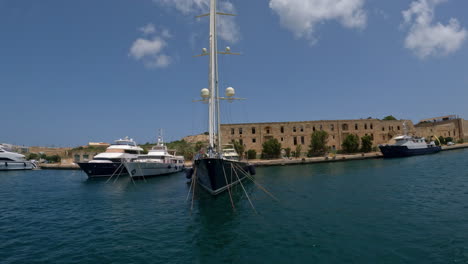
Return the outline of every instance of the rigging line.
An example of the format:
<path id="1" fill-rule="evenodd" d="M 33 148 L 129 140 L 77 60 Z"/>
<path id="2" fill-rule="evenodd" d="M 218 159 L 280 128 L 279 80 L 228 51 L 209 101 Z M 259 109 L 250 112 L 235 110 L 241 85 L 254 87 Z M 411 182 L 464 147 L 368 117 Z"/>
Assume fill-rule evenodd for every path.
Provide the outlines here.
<path id="1" fill-rule="evenodd" d="M 147 182 L 144 174 L 141 168 L 139 163 L 137 162 L 133 162 L 136 163 L 142 175 L 142 177 L 145 183 L 146 182 Z"/>
<path id="2" fill-rule="evenodd" d="M 192 177 L 191 181 L 188 193 L 186 198 L 186 202 L 187 202 L 190 196 L 190 195 L 194 181 Z M 192 175 L 193 177 L 193 174 Z"/>
<path id="3" fill-rule="evenodd" d="M 272 198 L 277 201 L 279 202 L 280 200 L 277 198 L 270 192 L 264 187 L 255 181 L 255 179 L 241 168 L 239 165 L 238 165 L 242 173 L 256 185 Z"/>
<path id="4" fill-rule="evenodd" d="M 245 193 L 248 200 L 252 208 L 257 215 L 258 213 L 253 204 L 250 198 L 243 185 L 241 180 L 238 175 L 236 170 L 234 169 L 235 174 L 238 179 L 241 186 L 244 191 L 244 193 Z M 232 162 L 231 165 L 232 166 L 233 166 Z"/>
<path id="5" fill-rule="evenodd" d="M 117 176 L 113 183 L 115 183 L 119 178 L 119 177 L 121 174 L 124 168 L 122 165 L 121 169 L 117 175 Z"/>
<path id="6" fill-rule="evenodd" d="M 111 176 L 105 183 L 108 183 L 106 182 L 110 181 L 111 178 L 112 180 L 112 178 L 115 174 L 120 168 L 122 165 L 122 163 L 120 163 L 120 165 L 115 169 L 117 170 L 114 170 L 113 174 Z"/>
<path id="7" fill-rule="evenodd" d="M 236 210 L 236 209 L 234 205 L 232 197 L 230 188 L 230 184 L 228 184 L 227 178 L 225 170 L 223 163 L 222 165 L 224 177 L 226 182 L 229 195 L 232 207 L 235 212 Z M 232 184 L 232 181 L 231 182 Z"/>

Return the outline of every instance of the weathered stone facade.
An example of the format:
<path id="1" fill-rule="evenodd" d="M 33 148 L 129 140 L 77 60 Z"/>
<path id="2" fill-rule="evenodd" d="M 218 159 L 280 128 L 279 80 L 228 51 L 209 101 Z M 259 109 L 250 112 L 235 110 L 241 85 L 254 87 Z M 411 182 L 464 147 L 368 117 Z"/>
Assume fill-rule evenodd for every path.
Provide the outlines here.
<path id="1" fill-rule="evenodd" d="M 413 134 L 416 132 L 413 124 L 410 120 L 389 120 L 389 121 L 374 119 L 360 119 L 356 120 L 334 120 L 312 121 L 288 122 L 255 123 L 233 124 L 225 124 L 221 125 L 222 137 L 223 142 L 239 141 L 244 145 L 246 150 L 252 149 L 259 153 L 262 151 L 262 144 L 271 138 L 275 138 L 282 144 L 282 148 L 290 148 L 294 151 L 297 145 L 301 145 L 303 154 L 307 152 L 311 141 L 311 135 L 314 131 L 323 130 L 327 132 L 329 136 L 327 145 L 333 150 L 340 150 L 342 142 L 348 134 L 355 134 L 361 137 L 368 135 L 372 136 L 374 146 L 387 143 L 393 137 L 398 134 L 403 134 L 403 124 L 405 121 L 408 128 L 408 133 Z"/>
<path id="2" fill-rule="evenodd" d="M 419 123 L 415 125 L 416 133 L 419 136 L 430 138 L 431 136 L 444 137 L 452 137 L 455 142 L 461 139 L 468 140 L 468 121 L 464 120 L 460 118 L 455 118 L 453 119 L 439 120 L 435 119 L 431 121 L 427 120 L 423 120 Z"/>

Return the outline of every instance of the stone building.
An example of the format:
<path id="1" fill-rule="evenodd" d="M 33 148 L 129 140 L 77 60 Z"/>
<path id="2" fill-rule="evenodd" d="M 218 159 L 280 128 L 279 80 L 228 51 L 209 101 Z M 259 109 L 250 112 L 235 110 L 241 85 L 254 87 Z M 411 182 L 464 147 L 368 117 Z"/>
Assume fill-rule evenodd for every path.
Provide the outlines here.
<path id="1" fill-rule="evenodd" d="M 461 139 L 468 140 L 468 121 L 465 120 L 455 115 L 448 115 L 450 116 L 445 116 L 425 119 L 420 121 L 419 123 L 415 125 L 416 133 L 419 136 L 429 138 L 434 135 L 438 137 L 451 137 L 455 142 Z"/>
<path id="2" fill-rule="evenodd" d="M 374 146 L 387 143 L 391 139 L 398 134 L 403 134 L 403 123 L 406 122 L 409 134 L 415 134 L 415 129 L 413 123 L 409 120 L 391 120 L 365 119 L 359 119 L 355 120 L 334 120 L 312 121 L 288 122 L 255 123 L 233 124 L 225 124 L 221 125 L 222 137 L 223 142 L 238 141 L 244 145 L 246 150 L 252 149 L 259 153 L 262 151 L 262 144 L 271 138 L 275 138 L 282 144 L 282 148 L 290 148 L 294 151 L 297 145 L 301 145 L 303 153 L 307 152 L 311 141 L 311 135 L 314 131 L 323 130 L 327 132 L 329 136 L 327 143 L 331 150 L 340 150 L 344 138 L 349 134 L 355 134 L 361 137 L 368 135 L 372 137 Z"/>

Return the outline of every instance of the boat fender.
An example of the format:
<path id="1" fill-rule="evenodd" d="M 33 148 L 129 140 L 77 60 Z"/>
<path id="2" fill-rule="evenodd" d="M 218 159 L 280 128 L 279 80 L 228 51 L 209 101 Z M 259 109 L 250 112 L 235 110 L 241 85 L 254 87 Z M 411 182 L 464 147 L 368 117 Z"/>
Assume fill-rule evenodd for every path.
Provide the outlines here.
<path id="1" fill-rule="evenodd" d="M 171 165 L 167 165 L 169 166 L 166 168 L 171 169 Z"/>
<path id="2" fill-rule="evenodd" d="M 254 165 L 250 165 L 248 166 L 248 170 L 250 174 L 251 175 L 256 175 L 256 170 Z"/>
<path id="3" fill-rule="evenodd" d="M 194 170 L 195 169 L 191 168 L 187 170 L 186 171 L 186 177 L 187 179 L 191 179 L 194 172 Z"/>
<path id="4" fill-rule="evenodd" d="M 8 163 L 6 162 L 5 161 L 5 166 L 8 167 Z"/>
<path id="5" fill-rule="evenodd" d="M 26 163 L 24 161 L 23 165 L 24 163 L 24 167 L 26 167 Z"/>

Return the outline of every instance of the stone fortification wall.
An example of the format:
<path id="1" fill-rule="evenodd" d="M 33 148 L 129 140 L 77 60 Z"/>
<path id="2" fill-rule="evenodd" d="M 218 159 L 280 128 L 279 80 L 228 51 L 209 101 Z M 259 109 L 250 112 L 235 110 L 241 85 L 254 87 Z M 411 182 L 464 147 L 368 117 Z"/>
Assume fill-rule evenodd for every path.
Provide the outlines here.
<path id="1" fill-rule="evenodd" d="M 468 121 L 466 120 L 462 120 L 462 128 L 463 136 L 465 141 L 468 141 Z"/>
<path id="2" fill-rule="evenodd" d="M 441 137 L 452 137 L 456 141 L 464 137 L 463 122 L 467 122 L 462 119 L 455 119 L 451 120 L 436 122 L 418 123 L 420 124 L 415 125 L 416 131 L 416 135 L 419 136 L 424 137 L 428 139 L 433 136 Z"/>
<path id="3" fill-rule="evenodd" d="M 311 121 L 288 122 L 255 123 L 233 124 L 223 124 L 221 127 L 223 142 L 239 141 L 244 145 L 246 150 L 252 149 L 260 153 L 264 142 L 272 138 L 276 138 L 281 143 L 283 148 L 291 148 L 293 151 L 297 145 L 301 145 L 303 153 L 307 152 L 311 141 L 311 135 L 314 131 L 323 130 L 329 134 L 328 145 L 332 150 L 340 150 L 342 142 L 348 134 L 355 134 L 361 137 L 368 135 L 372 136 L 374 146 L 381 144 L 385 144 L 395 136 L 403 133 L 403 124 L 405 121 L 410 134 L 416 133 L 413 123 L 409 120 L 392 120 L 388 121 L 375 119 L 359 119 L 357 120 L 333 120 Z"/>

